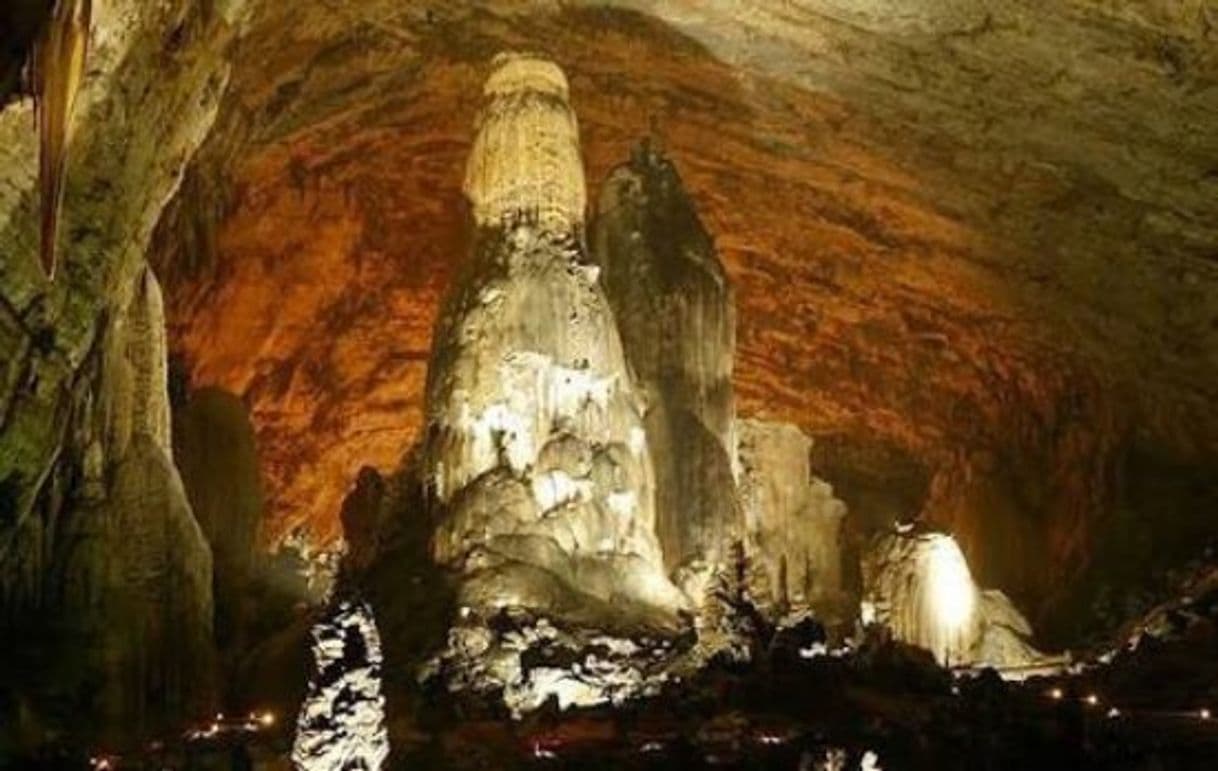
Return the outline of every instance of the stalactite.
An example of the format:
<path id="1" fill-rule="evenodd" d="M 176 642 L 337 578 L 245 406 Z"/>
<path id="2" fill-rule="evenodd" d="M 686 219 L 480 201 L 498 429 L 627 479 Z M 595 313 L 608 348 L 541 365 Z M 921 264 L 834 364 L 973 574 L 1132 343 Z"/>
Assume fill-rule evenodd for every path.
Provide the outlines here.
<path id="1" fill-rule="evenodd" d="M 33 73 L 37 122 L 40 137 L 41 263 L 48 277 L 53 278 L 56 267 L 56 246 L 63 193 L 63 184 L 70 143 L 71 122 L 87 59 L 92 11 L 92 0 L 57 0 L 50 21 L 35 48 L 33 56 Z"/>

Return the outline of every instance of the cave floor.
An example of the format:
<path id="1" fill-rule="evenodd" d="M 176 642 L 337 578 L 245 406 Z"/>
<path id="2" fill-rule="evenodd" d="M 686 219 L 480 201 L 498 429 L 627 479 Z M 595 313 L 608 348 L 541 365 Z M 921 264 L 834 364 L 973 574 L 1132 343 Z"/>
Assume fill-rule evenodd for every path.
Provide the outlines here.
<path id="1" fill-rule="evenodd" d="M 442 699 L 408 716 L 394 716 L 395 695 L 390 691 L 389 731 L 393 748 L 389 768 L 450 770 L 599 769 L 914 769 L 1113 769 L 1212 769 L 1218 754 L 1218 722 L 1195 711 L 1142 706 L 1124 711 L 1093 695 L 1099 681 L 1091 676 L 1004 682 L 993 671 L 956 679 L 908 649 L 894 647 L 852 657 L 808 659 L 774 657 L 755 665 L 717 664 L 695 681 L 676 685 L 656 698 L 617 707 L 562 712 L 547 707 L 516 722 L 472 704 Z M 292 726 L 286 721 L 270 730 L 225 730 L 195 739 L 154 744 L 143 755 L 109 759 L 107 769 L 288 769 Z M 64 757 L 30 760 L 17 768 L 89 768 Z"/>

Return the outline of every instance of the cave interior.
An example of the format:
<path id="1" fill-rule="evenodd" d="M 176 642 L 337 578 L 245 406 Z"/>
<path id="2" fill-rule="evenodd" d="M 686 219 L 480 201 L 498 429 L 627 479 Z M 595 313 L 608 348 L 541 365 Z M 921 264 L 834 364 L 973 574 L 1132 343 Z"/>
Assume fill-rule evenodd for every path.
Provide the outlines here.
<path id="1" fill-rule="evenodd" d="M 503 769 L 507 768 L 1211 768 L 1218 751 L 1218 650 L 1218 6 L 1210 0 L 992 0 L 525 1 L 5 0 L 0 22 L 0 768 Z"/>

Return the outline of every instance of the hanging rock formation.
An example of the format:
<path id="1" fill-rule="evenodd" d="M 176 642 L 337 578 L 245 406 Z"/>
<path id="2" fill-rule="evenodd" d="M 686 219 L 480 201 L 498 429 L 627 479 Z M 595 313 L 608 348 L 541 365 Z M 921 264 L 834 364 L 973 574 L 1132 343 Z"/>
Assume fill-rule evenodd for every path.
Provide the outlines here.
<path id="1" fill-rule="evenodd" d="M 789 613 L 812 610 L 825 617 L 835 616 L 844 605 L 845 595 L 842 577 L 841 525 L 846 512 L 845 504 L 834 497 L 832 488 L 825 482 L 810 475 L 811 440 L 793 425 L 755 420 L 741 420 L 736 423 L 739 443 L 738 461 L 741 499 L 744 515 L 744 555 L 749 567 L 747 583 L 752 600 L 773 618 Z"/>
<path id="2" fill-rule="evenodd" d="M 630 162 L 612 171 L 602 190 L 594 232 L 594 252 L 602 271 L 601 280 L 614 311 L 628 361 L 647 399 L 646 432 L 656 475 L 657 528 L 667 568 L 695 600 L 703 592 L 695 585 L 726 563 L 740 519 L 730 458 L 734 452 L 732 370 L 735 347 L 735 306 L 727 276 L 672 163 L 644 143 L 636 150 Z"/>
<path id="3" fill-rule="evenodd" d="M 478 608 L 528 608 L 592 625 L 625 623 L 672 629 L 684 598 L 666 577 L 655 531 L 654 480 L 640 409 L 612 312 L 580 240 L 583 218 L 583 175 L 574 115 L 568 105 L 565 76 L 554 64 L 535 58 L 512 55 L 499 58 L 484 91 L 486 100 L 469 163 L 465 189 L 479 226 L 476 247 L 437 325 L 428 375 L 424 478 L 439 518 L 433 542 L 434 558 L 462 574 L 461 603 Z"/>
<path id="4" fill-rule="evenodd" d="M 57 0 L 53 5 L 51 18 L 35 47 L 32 68 L 36 97 L 35 101 L 40 140 L 41 241 L 40 250 L 42 266 L 48 277 L 54 277 L 56 264 L 56 246 L 64 179 L 71 135 L 71 123 L 80 86 L 84 76 L 90 41 L 92 17 L 92 0 Z"/>

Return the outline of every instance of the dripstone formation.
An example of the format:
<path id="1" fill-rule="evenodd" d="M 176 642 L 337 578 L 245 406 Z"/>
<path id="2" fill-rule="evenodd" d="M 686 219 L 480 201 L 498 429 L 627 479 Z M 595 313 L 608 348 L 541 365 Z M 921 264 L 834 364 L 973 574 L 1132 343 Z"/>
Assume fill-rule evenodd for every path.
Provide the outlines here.
<path id="1" fill-rule="evenodd" d="M 612 312 L 582 242 L 582 175 L 574 117 L 566 101 L 566 79 L 555 65 L 531 57 L 502 58 L 486 86 L 486 102 L 468 169 L 466 191 L 478 219 L 477 245 L 436 330 L 427 390 L 428 427 L 424 453 L 425 477 L 440 516 L 433 543 L 436 560 L 462 573 L 461 602 L 488 612 L 507 607 L 542 610 L 592 624 L 673 628 L 685 600 L 666 577 L 655 531 L 654 474 L 642 418 L 642 403 L 632 382 Z"/>
<path id="2" fill-rule="evenodd" d="M 897 639 L 929 650 L 943 666 L 982 665 L 1013 669 L 1014 674 L 1026 674 L 1038 666 L 1062 665 L 1067 659 L 1043 655 L 1029 644 L 1033 629 L 1002 591 L 982 589 L 976 585 L 961 549 L 949 534 L 922 531 L 911 526 L 902 526 L 889 533 L 877 535 L 862 556 L 863 583 L 862 620 L 865 624 L 880 624 Z"/>
<path id="3" fill-rule="evenodd" d="M 4 639 L 42 639 L 42 650 L 56 659 L 56 676 L 25 684 L 16 670 L 10 682 L 28 701 L 27 726 L 11 721 L 13 728 L 36 731 L 70 720 L 85 720 L 90 733 L 108 740 L 126 740 L 208 709 L 213 695 L 214 658 L 211 551 L 192 511 L 172 456 L 164 322 L 160 289 L 152 272 L 143 271 L 92 360 L 89 387 L 81 392 L 65 442 L 63 460 L 53 471 L 36 516 L 30 517 L 0 555 L 9 583 L 3 585 Z M 42 560 L 15 571 L 12 560 L 22 555 L 40 555 Z M 12 663 L 20 670 L 20 655 Z"/>
<path id="4" fill-rule="evenodd" d="M 702 225 L 673 165 L 644 143 L 628 163 L 613 170 L 603 187 L 594 228 L 594 250 L 602 272 L 601 279 L 615 314 L 629 364 L 646 399 L 645 429 L 656 476 L 657 531 L 664 553 L 665 565 L 695 602 L 702 604 L 709 576 L 728 565 L 730 546 L 739 536 L 740 514 L 732 471 L 734 402 L 731 378 L 735 348 L 735 310 L 732 291 L 709 234 Z"/>
<path id="5" fill-rule="evenodd" d="M 808 475 L 807 440 L 749 452 L 750 495 L 741 499 L 734 474 L 737 429 L 731 384 L 735 315 L 729 281 L 672 164 L 645 144 L 609 177 L 598 207 L 592 258 L 585 246 L 583 168 L 565 78 L 554 64 L 524 55 L 500 56 L 488 83 L 464 185 L 476 225 L 474 247 L 437 326 L 428 376 L 427 431 L 420 456 L 423 482 L 433 520 L 432 557 L 455 576 L 460 613 L 423 677 L 443 677 L 450 690 L 497 693 L 514 713 L 528 711 L 555 697 L 561 707 L 619 701 L 653 692 L 672 676 L 694 672 L 717 652 L 748 656 L 747 631 L 732 603 L 751 594 L 768 599 L 764 611 L 775 623 L 840 589 L 835 530 L 845 508 Z M 745 586 L 739 577 L 744 561 L 757 563 Z"/>
<path id="6" fill-rule="evenodd" d="M 747 585 L 752 601 L 773 619 L 780 620 L 785 616 L 812 610 L 824 619 L 845 620 L 853 615 L 842 574 L 841 530 L 846 508 L 827 483 L 810 475 L 809 459 L 812 443 L 795 425 L 743 419 L 736 424 L 739 438 L 739 496 L 743 510 L 744 554 L 748 562 Z"/>

